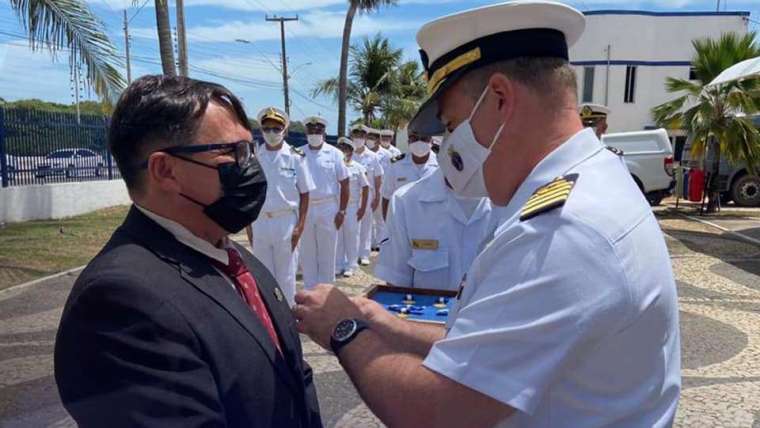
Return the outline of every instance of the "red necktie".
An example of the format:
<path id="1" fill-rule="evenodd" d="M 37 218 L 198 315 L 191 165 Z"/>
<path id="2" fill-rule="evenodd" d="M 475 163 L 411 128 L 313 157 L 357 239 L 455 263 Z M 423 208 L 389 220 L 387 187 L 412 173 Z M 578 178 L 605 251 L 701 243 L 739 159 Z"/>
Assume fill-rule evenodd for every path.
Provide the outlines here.
<path id="1" fill-rule="evenodd" d="M 253 276 L 248 270 L 238 252 L 233 248 L 226 248 L 229 258 L 229 264 L 227 265 L 214 261 L 214 265 L 227 275 L 234 283 L 236 287 L 242 294 L 246 302 L 251 309 L 257 316 L 262 324 L 264 326 L 277 349 L 282 354 L 279 340 L 269 313 L 259 292 L 257 284 Z"/>

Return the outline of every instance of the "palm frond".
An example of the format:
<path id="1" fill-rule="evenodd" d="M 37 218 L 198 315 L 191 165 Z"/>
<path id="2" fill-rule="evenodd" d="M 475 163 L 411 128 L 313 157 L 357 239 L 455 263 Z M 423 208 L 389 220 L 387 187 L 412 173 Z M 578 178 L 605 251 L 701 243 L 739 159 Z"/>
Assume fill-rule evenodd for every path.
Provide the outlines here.
<path id="1" fill-rule="evenodd" d="M 45 47 L 55 56 L 57 52 L 68 49 L 70 53 L 70 67 L 78 67 L 79 62 L 85 65 L 87 80 L 98 95 L 110 101 L 114 101 L 125 86 L 125 81 L 118 69 L 122 67 L 122 62 L 116 54 L 116 50 L 106 34 L 104 25 L 92 12 L 84 1 L 78 0 L 10 0 L 11 5 L 29 36 L 30 47 L 35 50 Z"/>

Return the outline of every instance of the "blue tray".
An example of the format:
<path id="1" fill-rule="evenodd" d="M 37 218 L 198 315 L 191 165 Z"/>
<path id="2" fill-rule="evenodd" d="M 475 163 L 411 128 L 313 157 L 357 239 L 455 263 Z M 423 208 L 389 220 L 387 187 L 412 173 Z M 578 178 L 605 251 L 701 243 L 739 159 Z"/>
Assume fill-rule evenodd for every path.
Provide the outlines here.
<path id="1" fill-rule="evenodd" d="M 456 293 L 447 291 L 420 289 L 399 288 L 384 286 L 377 286 L 367 294 L 369 298 L 382 305 L 392 313 L 398 316 L 399 312 L 389 309 L 394 305 L 405 307 L 412 306 L 412 312 L 404 319 L 412 321 L 441 324 L 446 322 L 448 315 L 439 315 L 438 311 L 445 308 L 438 308 L 433 306 L 440 297 L 444 297 L 447 302 L 446 309 L 450 311 L 456 298 Z M 407 294 L 411 294 L 415 303 L 411 305 L 404 303 L 405 298 Z"/>

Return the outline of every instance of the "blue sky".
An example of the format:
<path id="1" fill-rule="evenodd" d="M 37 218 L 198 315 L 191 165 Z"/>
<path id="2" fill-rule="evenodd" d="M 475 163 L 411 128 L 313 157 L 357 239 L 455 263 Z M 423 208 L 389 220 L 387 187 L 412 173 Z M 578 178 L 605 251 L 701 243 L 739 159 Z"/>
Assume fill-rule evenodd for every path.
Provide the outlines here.
<path id="1" fill-rule="evenodd" d="M 279 25 L 264 20 L 265 15 L 300 16 L 300 21 L 286 24 L 287 51 L 291 78 L 291 114 L 296 120 L 310 114 L 323 114 L 330 122 L 330 130 L 334 132 L 338 109 L 329 97 L 312 98 L 309 94 L 317 81 L 337 75 L 342 30 L 347 0 L 185 0 L 191 76 L 224 84 L 243 99 L 250 116 L 269 105 L 283 106 L 281 74 L 278 69 L 280 61 Z M 71 78 L 66 53 L 60 54 L 55 62 L 47 51 L 31 52 L 26 41 L 20 37 L 24 32 L 7 1 L 0 4 L 0 96 L 8 100 L 23 98 L 37 98 L 64 103 L 72 103 Z M 403 49 L 406 59 L 417 59 L 416 31 L 425 22 L 438 16 L 494 2 L 477 0 L 399 0 L 397 6 L 383 9 L 377 13 L 357 17 L 354 25 L 353 42 L 380 32 L 389 38 L 394 46 Z M 110 36 L 120 53 L 124 54 L 124 39 L 122 27 L 122 12 L 127 7 L 132 37 L 131 48 L 133 76 L 160 72 L 158 48 L 155 32 L 154 0 L 138 0 L 138 7 L 132 6 L 132 0 L 93 0 L 88 2 L 95 13 L 102 19 Z M 716 10 L 716 1 L 669 0 L 647 1 L 625 0 L 573 0 L 564 2 L 583 10 L 612 9 L 663 10 Z M 750 29 L 759 29 L 760 3 L 756 0 L 722 0 L 721 10 L 752 12 Z M 252 44 L 238 43 L 235 39 L 248 39 Z"/>

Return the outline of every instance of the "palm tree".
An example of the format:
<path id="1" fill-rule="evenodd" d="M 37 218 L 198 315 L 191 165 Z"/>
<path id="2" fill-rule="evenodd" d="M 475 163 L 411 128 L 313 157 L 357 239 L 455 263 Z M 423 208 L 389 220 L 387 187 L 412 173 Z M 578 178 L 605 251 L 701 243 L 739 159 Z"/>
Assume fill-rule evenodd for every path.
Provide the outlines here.
<path id="1" fill-rule="evenodd" d="M 349 0 L 349 6 L 344 25 L 341 53 L 340 67 L 338 81 L 338 105 L 339 109 L 338 126 L 338 132 L 339 136 L 345 136 L 346 110 L 346 106 L 349 92 L 348 83 L 348 62 L 351 32 L 354 18 L 357 12 L 362 13 L 370 12 L 378 9 L 384 5 L 395 5 L 397 0 Z"/>
<path id="2" fill-rule="evenodd" d="M 175 60 L 174 57 L 168 2 L 167 0 L 155 0 L 155 4 L 157 28 L 160 55 L 161 59 L 163 74 L 167 76 L 176 76 Z"/>
<path id="3" fill-rule="evenodd" d="M 420 65 L 417 61 L 408 61 L 392 71 L 390 78 L 392 88 L 389 96 L 385 97 L 382 102 L 382 106 L 384 126 L 396 129 L 402 128 L 412 119 L 418 108 L 419 104 L 426 94 L 426 85 Z"/>
<path id="4" fill-rule="evenodd" d="M 752 32 L 743 36 L 728 32 L 717 39 L 699 39 L 692 42 L 695 52 L 692 62 L 696 76 L 695 80 L 668 78 L 666 82 L 667 92 L 682 94 L 675 99 L 655 107 L 652 111 L 657 125 L 671 129 L 684 129 L 692 138 L 692 154 L 698 158 L 703 158 L 708 150 L 713 150 L 713 163 L 707 188 L 710 201 L 707 211 L 715 211 L 720 197 L 717 189 L 721 156 L 726 156 L 731 163 L 746 162 L 749 169 L 754 172 L 760 160 L 760 134 L 753 124 L 750 116 L 760 111 L 760 78 L 731 82 L 716 86 L 706 86 L 723 70 L 743 60 L 760 56 L 760 48 L 754 42 L 756 34 Z"/>
<path id="5" fill-rule="evenodd" d="M 58 51 L 66 50 L 70 52 L 69 63 L 72 68 L 85 64 L 87 80 L 98 95 L 107 100 L 115 100 L 119 95 L 125 86 L 125 80 L 118 70 L 122 65 L 115 48 L 106 34 L 104 26 L 83 0 L 10 0 L 10 4 L 29 36 L 30 45 L 33 51 L 45 46 L 54 56 Z"/>
<path id="6" fill-rule="evenodd" d="M 378 34 L 373 39 L 365 38 L 360 46 L 351 46 L 350 52 L 351 56 L 350 60 L 351 64 L 350 79 L 347 83 L 346 90 L 347 100 L 351 102 L 353 108 L 362 113 L 364 123 L 368 123 L 375 118 L 376 112 L 380 109 L 383 97 L 390 95 L 393 88 L 391 77 L 393 70 L 397 67 L 402 55 L 402 50 L 393 48 L 387 39 Z M 340 88 L 339 79 L 332 78 L 318 83 L 312 92 L 313 96 L 318 96 L 322 94 L 329 94 L 339 101 L 340 97 Z"/>

